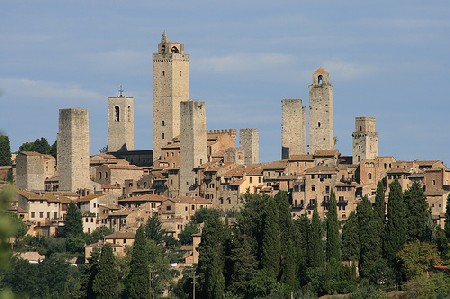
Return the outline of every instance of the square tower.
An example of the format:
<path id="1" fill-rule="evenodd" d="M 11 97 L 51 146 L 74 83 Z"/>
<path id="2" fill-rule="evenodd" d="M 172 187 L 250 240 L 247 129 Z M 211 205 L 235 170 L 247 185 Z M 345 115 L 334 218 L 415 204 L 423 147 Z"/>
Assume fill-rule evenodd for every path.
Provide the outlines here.
<path id="1" fill-rule="evenodd" d="M 244 164 L 254 164 L 259 163 L 259 133 L 257 128 L 246 128 L 244 129 L 240 129 L 240 147 L 244 152 Z"/>
<path id="2" fill-rule="evenodd" d="M 188 195 L 195 189 L 199 182 L 196 181 L 196 177 L 194 169 L 207 162 L 207 139 L 206 116 L 206 103 L 203 101 L 194 101 L 184 101 L 180 103 L 180 118 L 181 122 L 180 143 L 180 195 Z"/>
<path id="3" fill-rule="evenodd" d="M 120 95 L 116 97 L 108 97 L 108 151 L 112 152 L 121 151 L 134 150 L 134 97 L 127 97 L 122 95 L 123 89 L 120 90 Z"/>
<path id="4" fill-rule="evenodd" d="M 45 191 L 45 155 L 35 152 L 27 151 L 23 151 L 18 154 L 16 160 L 16 186 L 20 189 L 32 191 Z"/>
<path id="5" fill-rule="evenodd" d="M 333 122 L 333 87 L 329 80 L 329 75 L 324 68 L 321 67 L 315 71 L 313 75 L 313 82 L 309 87 L 309 153 L 314 154 L 316 150 L 330 150 L 334 149 L 334 138 L 333 131 L 334 127 Z"/>
<path id="6" fill-rule="evenodd" d="M 302 99 L 282 99 L 281 103 L 282 105 L 282 159 L 287 159 L 293 155 L 306 154 L 306 107 L 302 105 Z"/>
<path id="7" fill-rule="evenodd" d="M 189 55 L 184 53 L 184 45 L 176 42 L 169 42 L 164 31 L 161 42 L 158 46 L 158 53 L 153 54 L 153 159 L 156 160 L 160 158 L 161 154 L 161 148 L 174 138 L 180 134 L 180 102 L 189 100 Z"/>
<path id="8" fill-rule="evenodd" d="M 378 155 L 378 134 L 376 130 L 376 117 L 355 117 L 355 130 L 352 134 L 353 143 L 352 150 L 352 164 L 358 164 L 361 160 L 370 159 L 375 159 Z"/>
<path id="9" fill-rule="evenodd" d="M 90 176 L 90 155 L 89 151 L 90 147 L 89 132 L 89 114 L 87 109 L 81 108 L 67 108 L 59 110 L 59 131 L 57 137 L 57 170 L 59 178 L 59 190 L 75 192 L 84 189 L 91 189 Z"/>

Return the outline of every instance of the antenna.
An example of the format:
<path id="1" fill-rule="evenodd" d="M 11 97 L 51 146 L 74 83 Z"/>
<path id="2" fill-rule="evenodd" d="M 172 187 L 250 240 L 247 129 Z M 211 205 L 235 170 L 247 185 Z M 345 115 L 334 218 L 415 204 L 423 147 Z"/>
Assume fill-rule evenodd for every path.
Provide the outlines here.
<path id="1" fill-rule="evenodd" d="M 119 92 L 119 97 L 123 97 L 123 93 L 124 91 L 122 87 L 122 85 L 120 85 L 120 89 L 118 90 Z"/>

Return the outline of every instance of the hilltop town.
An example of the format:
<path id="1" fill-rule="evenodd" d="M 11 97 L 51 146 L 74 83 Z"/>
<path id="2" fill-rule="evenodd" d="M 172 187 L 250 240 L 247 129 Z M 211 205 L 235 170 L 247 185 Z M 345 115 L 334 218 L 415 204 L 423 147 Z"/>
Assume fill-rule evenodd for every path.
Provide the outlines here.
<path id="1" fill-rule="evenodd" d="M 91 156 L 90 145 L 89 110 L 82 108 L 60 108 L 59 113 L 59 125 L 56 157 L 34 151 L 20 151 L 14 155 L 12 165 L 0 167 L 0 178 L 6 179 L 8 172 L 12 172 L 18 192 L 10 208 L 26 225 L 28 235 L 56 237 L 63 235 L 67 211 L 73 202 L 81 212 L 84 233 L 90 234 L 104 226 L 112 231 L 97 242 L 84 246 L 86 262 L 94 250 L 108 244 L 113 245 L 115 256 L 126 256 L 127 247 L 133 245 L 137 229 L 153 218 L 158 219 L 165 234 L 178 240 L 198 211 L 215 209 L 224 218 L 233 220 L 253 195 L 273 197 L 282 193 L 287 195 L 292 220 L 305 218 L 312 219 L 315 210 L 321 219 L 326 219 L 330 206 L 331 196 L 335 197 L 337 219 L 342 222 L 346 221 L 365 197 L 373 204 L 381 181 L 386 191 L 393 182 L 398 182 L 403 193 L 418 183 L 428 204 L 434 225 L 443 229 L 445 224 L 446 201 L 450 193 L 450 169 L 440 160 L 423 160 L 403 161 L 391 156 L 378 156 L 379 138 L 376 127 L 376 118 L 371 116 L 355 116 L 351 157 L 342 155 L 337 148 L 334 135 L 333 88 L 330 74 L 320 66 L 311 75 L 309 90 L 308 109 L 303 99 L 281 99 L 281 157 L 276 161 L 259 163 L 259 128 L 235 128 L 231 118 L 229 128 L 210 130 L 207 125 L 207 101 L 190 99 L 189 90 L 189 54 L 185 53 L 184 44 L 170 41 L 164 31 L 153 58 L 153 149 L 134 149 L 134 98 L 120 90 L 118 95 L 108 97 L 104 106 L 108 113 L 108 150 Z M 196 265 L 199 260 L 199 245 L 203 237 L 201 231 L 192 235 L 192 243 L 184 247 L 182 265 Z"/>

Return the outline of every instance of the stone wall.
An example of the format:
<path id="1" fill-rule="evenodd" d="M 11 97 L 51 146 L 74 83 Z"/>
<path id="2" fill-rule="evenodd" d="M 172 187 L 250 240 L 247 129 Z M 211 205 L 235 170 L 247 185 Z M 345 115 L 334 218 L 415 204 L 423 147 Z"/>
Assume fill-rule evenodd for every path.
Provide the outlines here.
<path id="1" fill-rule="evenodd" d="M 16 184 L 18 188 L 30 191 L 45 191 L 45 156 L 36 152 L 22 152 L 17 155 L 16 162 Z"/>
<path id="2" fill-rule="evenodd" d="M 353 143 L 352 148 L 352 164 L 359 164 L 362 160 L 371 159 L 375 159 L 378 155 L 378 134 L 376 131 L 376 119 L 373 117 L 355 117 L 355 130 L 352 134 Z"/>
<path id="3" fill-rule="evenodd" d="M 153 54 L 153 156 L 154 160 L 159 159 L 161 154 L 161 148 L 174 138 L 180 134 L 180 102 L 185 101 L 189 99 L 189 55 L 184 53 L 184 45 L 179 43 L 168 42 L 164 33 L 162 40 L 158 47 L 158 53 Z"/>
<path id="4" fill-rule="evenodd" d="M 282 159 L 288 159 L 292 155 L 306 154 L 306 107 L 302 105 L 302 99 L 284 99 L 281 101 L 282 107 Z"/>
<path id="5" fill-rule="evenodd" d="M 180 107 L 181 122 L 180 145 L 180 195 L 186 195 L 190 194 L 199 182 L 195 182 L 195 173 L 193 169 L 207 162 L 207 140 L 206 117 L 206 105 L 204 101 L 182 101 Z"/>
<path id="6" fill-rule="evenodd" d="M 333 122 L 333 87 L 329 80 L 329 74 L 321 67 L 313 73 L 313 82 L 309 87 L 309 153 L 313 154 L 317 150 L 330 150 L 334 149 L 334 138 L 333 131 L 334 127 Z"/>
<path id="7" fill-rule="evenodd" d="M 89 114 L 87 109 L 81 108 L 67 108 L 59 110 L 59 130 L 57 140 L 57 150 L 58 154 L 57 163 L 57 170 L 59 178 L 59 190 L 75 192 L 79 189 L 88 189 L 92 188 L 90 181 L 90 171 L 89 167 L 90 159 L 89 148 L 90 150 L 89 127 Z"/>
<path id="8" fill-rule="evenodd" d="M 113 152 L 122 150 L 134 150 L 134 97 L 128 97 L 121 96 L 117 97 L 108 97 L 108 151 Z"/>
<path id="9" fill-rule="evenodd" d="M 240 147 L 244 152 L 244 162 L 247 166 L 247 164 L 254 164 L 259 163 L 259 133 L 257 128 L 247 128 L 243 129 L 240 129 Z"/>

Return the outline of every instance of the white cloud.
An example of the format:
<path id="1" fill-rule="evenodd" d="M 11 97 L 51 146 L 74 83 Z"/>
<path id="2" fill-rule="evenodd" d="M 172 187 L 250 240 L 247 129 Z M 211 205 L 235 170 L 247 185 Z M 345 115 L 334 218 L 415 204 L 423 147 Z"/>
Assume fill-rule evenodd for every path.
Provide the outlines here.
<path id="1" fill-rule="evenodd" d="M 221 56 L 212 56 L 195 61 L 192 68 L 200 72 L 214 72 L 218 73 L 243 72 L 265 71 L 277 68 L 282 68 L 297 60 L 297 56 L 278 53 L 238 53 Z"/>
<path id="2" fill-rule="evenodd" d="M 33 100 L 37 98 L 47 100 L 56 100 L 61 101 L 67 99 L 77 99 L 81 101 L 90 100 L 103 100 L 103 96 L 95 91 L 85 89 L 77 84 L 52 82 L 50 81 L 35 80 L 27 78 L 0 78 L 0 88 L 3 97 L 13 100 L 20 98 L 27 98 Z"/>

